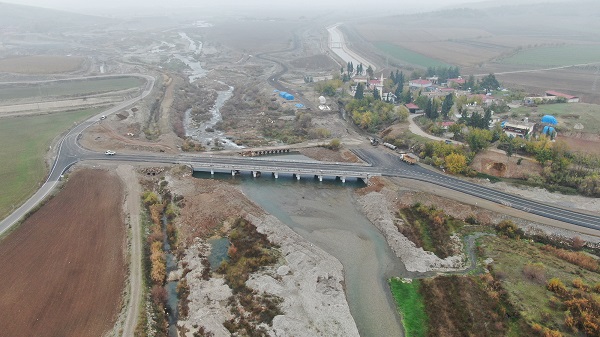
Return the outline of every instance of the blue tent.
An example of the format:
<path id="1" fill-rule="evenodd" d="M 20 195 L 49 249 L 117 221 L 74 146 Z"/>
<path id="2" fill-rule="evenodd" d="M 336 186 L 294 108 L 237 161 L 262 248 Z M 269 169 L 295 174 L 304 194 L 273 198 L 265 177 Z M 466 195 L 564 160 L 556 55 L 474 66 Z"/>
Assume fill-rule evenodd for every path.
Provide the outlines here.
<path id="1" fill-rule="evenodd" d="M 549 115 L 546 115 L 542 117 L 542 123 L 550 124 L 555 125 L 559 124 L 558 123 L 557 119 L 553 116 Z"/>
<path id="2" fill-rule="evenodd" d="M 294 96 L 288 93 L 286 93 L 283 97 L 288 100 L 294 100 Z"/>
<path id="3" fill-rule="evenodd" d="M 283 91 L 280 91 L 279 94 L 279 96 L 285 98 L 286 95 L 288 95 L 288 93 Z"/>

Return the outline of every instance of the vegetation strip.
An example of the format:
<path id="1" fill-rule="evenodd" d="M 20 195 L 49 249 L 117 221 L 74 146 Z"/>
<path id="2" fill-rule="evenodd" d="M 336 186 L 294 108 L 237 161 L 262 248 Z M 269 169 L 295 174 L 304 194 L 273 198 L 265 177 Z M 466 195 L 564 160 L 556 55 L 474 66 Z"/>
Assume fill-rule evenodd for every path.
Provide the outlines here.
<path id="1" fill-rule="evenodd" d="M 389 282 L 392 294 L 395 300 L 399 311 L 402 317 L 402 321 L 406 337 L 422 337 L 427 336 L 428 317 L 425 311 L 423 299 L 419 291 L 421 282 L 418 280 L 412 280 L 412 282 L 408 282 L 395 278 L 389 280 Z"/>

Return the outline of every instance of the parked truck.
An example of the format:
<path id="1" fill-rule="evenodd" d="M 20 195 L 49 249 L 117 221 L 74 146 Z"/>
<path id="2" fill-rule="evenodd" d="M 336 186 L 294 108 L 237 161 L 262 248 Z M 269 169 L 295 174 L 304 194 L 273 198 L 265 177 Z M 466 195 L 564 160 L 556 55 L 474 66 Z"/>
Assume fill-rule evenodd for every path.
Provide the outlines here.
<path id="1" fill-rule="evenodd" d="M 407 153 L 403 153 L 405 154 L 401 154 L 401 159 L 405 162 L 411 165 L 414 165 L 418 160 L 417 156 L 413 154 Z"/>

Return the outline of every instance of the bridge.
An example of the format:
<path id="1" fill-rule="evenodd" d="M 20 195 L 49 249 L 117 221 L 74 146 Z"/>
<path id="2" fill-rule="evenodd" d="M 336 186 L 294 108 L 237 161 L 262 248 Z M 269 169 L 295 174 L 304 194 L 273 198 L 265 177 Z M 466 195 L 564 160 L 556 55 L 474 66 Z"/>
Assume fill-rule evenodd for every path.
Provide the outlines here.
<path id="1" fill-rule="evenodd" d="M 330 177 L 339 178 L 344 184 L 347 178 L 354 178 L 361 179 L 367 184 L 370 177 L 381 176 L 381 173 L 369 169 L 365 166 L 348 167 L 348 165 L 317 163 L 304 162 L 298 161 L 277 161 L 273 160 L 265 161 L 255 160 L 250 163 L 244 164 L 234 164 L 223 162 L 195 162 L 187 164 L 196 172 L 200 171 L 209 172 L 213 175 L 217 172 L 222 171 L 229 171 L 233 175 L 237 175 L 242 171 L 251 172 L 253 177 L 259 177 L 265 172 L 271 173 L 277 179 L 281 173 L 292 174 L 298 181 L 303 176 L 317 178 L 320 182 L 325 177 Z"/>

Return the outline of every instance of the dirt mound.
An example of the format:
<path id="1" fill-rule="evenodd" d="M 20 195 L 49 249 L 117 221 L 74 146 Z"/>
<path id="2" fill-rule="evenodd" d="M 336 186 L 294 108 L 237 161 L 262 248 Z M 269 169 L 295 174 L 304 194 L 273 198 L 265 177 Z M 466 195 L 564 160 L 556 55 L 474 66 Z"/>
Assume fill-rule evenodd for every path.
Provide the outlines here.
<path id="1" fill-rule="evenodd" d="M 87 170 L 74 173 L 62 191 L 0 243 L 0 313 L 1 336 L 101 336 L 112 328 L 121 305 L 121 298 L 125 277 L 124 247 L 125 229 L 122 217 L 122 190 L 120 180 L 106 171 Z"/>
<path id="2" fill-rule="evenodd" d="M 495 171 L 496 173 L 495 175 L 501 176 L 506 172 L 507 168 L 507 167 L 505 164 L 497 162 L 495 162 L 488 165 L 488 169 L 491 171 Z"/>
<path id="3" fill-rule="evenodd" d="M 507 156 L 500 153 L 490 151 L 486 151 L 477 155 L 474 159 L 471 165 L 472 168 L 480 172 L 494 176 L 505 178 L 526 178 L 530 175 L 535 173 L 539 174 L 541 171 L 541 166 L 534 160 L 525 158 L 520 161 L 520 164 L 517 164 L 521 158 L 514 158 L 516 157 L 507 158 Z"/>

